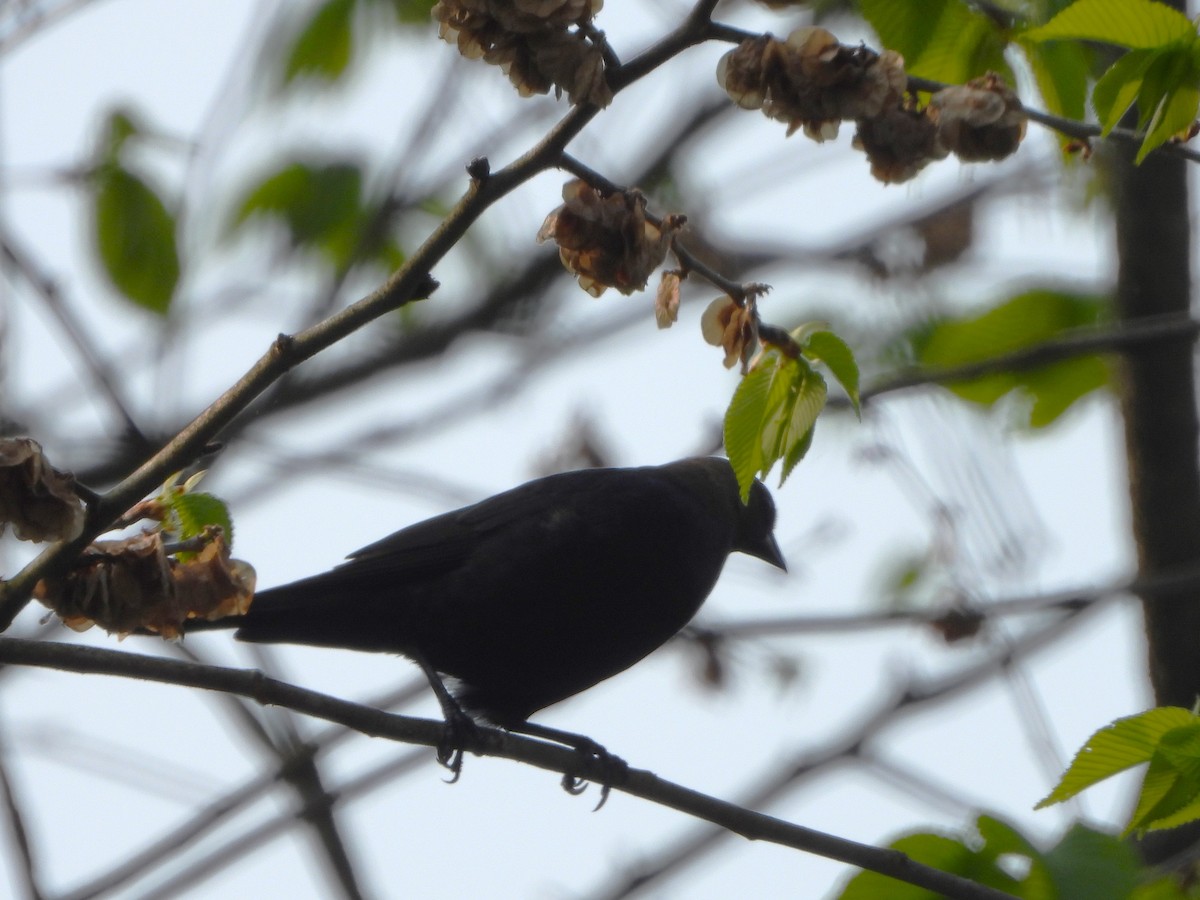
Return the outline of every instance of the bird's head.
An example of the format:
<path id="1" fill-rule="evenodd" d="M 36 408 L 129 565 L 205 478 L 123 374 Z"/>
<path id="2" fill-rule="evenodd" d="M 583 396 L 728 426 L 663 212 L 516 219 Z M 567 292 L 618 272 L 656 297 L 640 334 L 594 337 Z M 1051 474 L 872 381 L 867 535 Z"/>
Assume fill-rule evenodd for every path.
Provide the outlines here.
<path id="1" fill-rule="evenodd" d="M 748 501 L 741 509 L 734 549 L 760 559 L 786 572 L 787 566 L 773 532 L 776 516 L 775 505 L 769 492 L 763 484 L 756 480 L 752 486 Z"/>

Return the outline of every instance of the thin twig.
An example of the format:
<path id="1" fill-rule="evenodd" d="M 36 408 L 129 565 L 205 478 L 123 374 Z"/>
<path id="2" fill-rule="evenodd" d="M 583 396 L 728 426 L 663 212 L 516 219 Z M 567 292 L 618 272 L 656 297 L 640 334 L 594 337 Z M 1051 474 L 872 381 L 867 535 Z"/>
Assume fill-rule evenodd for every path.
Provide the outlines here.
<path id="1" fill-rule="evenodd" d="M 925 366 L 915 367 L 886 376 L 862 392 L 860 400 L 864 404 L 886 394 L 931 384 L 952 384 L 1003 372 L 1023 371 L 1088 354 L 1110 352 L 1127 352 L 1149 344 L 1174 340 L 1195 340 L 1200 333 L 1200 322 L 1189 317 L 1172 313 L 1097 327 L 1087 327 L 1066 331 L 1059 337 L 980 361 L 956 366 L 935 367 Z"/>

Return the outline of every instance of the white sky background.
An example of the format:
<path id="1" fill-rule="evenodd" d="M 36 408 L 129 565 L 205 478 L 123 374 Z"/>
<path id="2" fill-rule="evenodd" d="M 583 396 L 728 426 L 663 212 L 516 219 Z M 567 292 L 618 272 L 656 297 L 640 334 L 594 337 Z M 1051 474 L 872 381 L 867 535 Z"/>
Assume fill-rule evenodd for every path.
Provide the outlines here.
<path id="1" fill-rule="evenodd" d="M 117 0 L 92 5 L 0 59 L 0 130 L 6 227 L 38 256 L 109 352 L 139 356 L 157 324 L 115 300 L 89 261 L 82 198 L 43 177 L 87 158 L 102 110 L 124 99 L 169 135 L 228 135 L 219 158 L 201 158 L 189 176 L 217 201 L 189 234 L 189 246 L 208 251 L 229 199 L 257 161 L 284 147 L 350 144 L 382 157 L 402 140 L 416 93 L 460 60 L 430 33 L 381 45 L 352 89 L 257 125 L 261 91 L 246 92 L 243 63 L 273 4 Z M 986 512 L 960 490 L 961 478 L 983 479 L 1003 506 L 1024 493 L 1030 508 L 1003 523 L 1035 550 L 1035 565 L 1001 576 L 976 572 L 968 586 L 991 598 L 1108 581 L 1130 572 L 1119 421 L 1110 400 L 1091 398 L 1046 435 L 1026 437 L 931 393 L 882 399 L 862 423 L 823 418 L 813 451 L 777 496 L 780 536 L 794 571 L 783 579 L 754 560 L 734 557 L 702 616 L 722 622 L 748 615 L 843 613 L 872 607 L 882 562 L 928 541 L 929 496 L 914 495 L 892 467 L 863 463 L 861 450 L 883 440 L 903 449 L 937 498 L 959 511 L 962 538 L 987 562 Z M 737 384 L 697 333 L 701 304 L 686 305 L 674 330 L 655 331 L 648 295 L 592 299 L 563 279 L 552 334 L 568 335 L 591 322 L 641 309 L 644 321 L 615 339 L 550 366 L 534 388 L 459 427 L 370 452 L 368 459 L 388 473 L 444 480 L 462 493 L 411 492 L 326 469 L 293 479 L 263 502 L 238 506 L 239 492 L 271 474 L 271 455 L 244 444 L 207 485 L 234 503 L 238 557 L 252 561 L 264 586 L 315 572 L 397 527 L 525 480 L 579 412 L 594 420 L 623 464 L 661 463 L 696 450 Z M 33 671 L 5 673 L 3 744 L 31 819 L 32 839 L 50 892 L 78 884 L 255 773 L 263 761 L 213 698 L 166 686 Z M 980 653 L 981 645 L 948 648 L 923 631 L 897 627 L 738 644 L 732 688 L 714 695 L 697 689 L 694 664 L 671 646 L 609 683 L 537 717 L 542 722 L 591 735 L 639 769 L 733 800 L 776 764 L 832 743 L 906 677 L 951 672 Z M 461 783 L 447 787 L 430 754 L 411 774 L 340 808 L 340 821 L 367 889 L 376 897 L 586 897 L 698 826 L 684 816 L 617 793 L 594 815 L 594 792 L 569 798 L 552 775 L 508 762 L 468 758 Z M 726 234 L 821 247 L 997 173 L 995 169 L 937 165 L 910 186 L 883 188 L 843 138 L 820 148 L 749 112 L 705 142 L 681 176 L 687 210 Z M 885 286 L 827 267 L 763 274 L 776 288 L 763 307 L 769 321 L 844 315 L 847 331 L 899 317 L 907 304 L 983 304 L 1028 276 L 1096 285 L 1113 274 L 1109 236 L 1096 219 L 1039 195 L 984 205 L 968 260 L 916 287 Z M 1059 811 L 1030 811 L 1051 784 L 1020 727 L 1029 712 L 1000 681 L 885 730 L 871 749 L 920 773 L 965 801 L 1051 838 L 1066 820 Z M 187 286 L 196 297 L 217 285 L 254 285 L 251 308 L 137 385 L 146 416 L 199 410 L 251 364 L 281 330 L 307 287 L 293 276 L 274 282 L 266 245 L 226 253 Z M 1098 613 L 1070 639 L 1021 669 L 1037 691 L 1060 750 L 1073 751 L 1096 727 L 1148 704 L 1137 608 L 1125 600 Z M 264 447 L 329 450 L 380 422 L 415 415 L 509 370 L 526 346 L 503 336 L 471 336 L 431 367 L 343 395 L 336 408 L 255 429 Z M 810 827 L 872 843 L 915 826 L 956 829 L 974 814 L 910 795 L 848 764 L 821 772 L 769 811 Z M 659 897 L 820 897 L 849 873 L 844 866 L 793 851 L 729 839 L 701 865 L 653 890 Z M 570 149 L 618 183 L 679 91 L 718 93 L 712 69 L 725 47 L 697 47 L 621 97 Z M 7 390 L 22 404 L 78 388 L 80 377 L 55 327 L 24 289 L 5 294 Z M 495 148 L 472 143 L 519 112 L 541 105 L 543 128 L 567 108 L 545 97 L 522 105 L 500 74 L 476 76 L 451 104 L 463 142 L 436 149 L 415 179 L 456 171 L 481 150 L 499 167 L 533 142 L 536 130 Z M 194 888 L 187 897 L 328 896 L 309 836 L 296 828 Z M 280 649 L 275 655 L 292 681 L 352 699 L 367 698 L 416 673 L 406 662 L 335 651 Z M 564 179 L 550 174 L 519 190 L 477 225 L 491 248 L 525 253 Z M 609 1 L 600 21 L 623 58 L 664 31 L 686 5 Z M 356 738 L 330 755 L 326 786 L 412 748 Z M 1083 806 L 1098 821 L 1116 822 L 1126 813 L 1127 784 L 1091 791 Z M 434 272 L 444 285 L 420 314 L 483 289 L 447 263 Z M 282 789 L 219 832 L 210 847 L 291 806 Z M 765 650 L 795 655 L 800 681 L 783 693 L 770 675 Z M 1013 166 L 1052 159 L 1054 142 L 1035 128 Z M 246 666 L 254 659 L 223 634 L 202 645 Z M 743 10 L 737 22 L 785 32 L 787 19 Z M 12 856 L 0 856 L 0 896 L 16 893 Z M 168 183 L 181 173 L 169 150 L 152 158 Z M 94 433 L 97 414 L 77 403 L 80 430 Z M 91 632 L 79 641 L 114 648 L 116 640 Z M 687 284 L 684 294 L 703 302 L 715 293 Z M 6 572 L 26 551 L 3 547 Z M 437 716 L 429 698 L 409 712 Z M 152 653 L 148 640 L 122 646 Z M 121 896 L 143 896 L 152 880 Z"/>

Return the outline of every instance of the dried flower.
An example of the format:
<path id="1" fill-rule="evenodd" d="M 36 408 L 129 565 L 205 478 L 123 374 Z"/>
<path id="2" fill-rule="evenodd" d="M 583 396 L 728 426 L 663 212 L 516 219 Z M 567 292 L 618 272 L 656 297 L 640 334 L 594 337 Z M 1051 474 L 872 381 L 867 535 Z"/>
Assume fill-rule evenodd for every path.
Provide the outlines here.
<path id="1" fill-rule="evenodd" d="M 914 177 L 931 161 L 945 158 L 949 152 L 938 140 L 938 129 L 931 117 L 907 104 L 884 110 L 875 117 L 858 120 L 853 145 L 866 153 L 871 164 L 871 174 L 878 180 L 887 184 L 903 183 Z"/>
<path id="2" fill-rule="evenodd" d="M 928 112 L 937 125 L 940 142 L 962 160 L 967 162 L 1000 160 L 1014 153 L 1026 133 L 1026 118 L 1016 95 L 996 73 L 989 73 L 964 85 L 947 88 L 933 95 Z"/>
<path id="3" fill-rule="evenodd" d="M 548 93 L 552 86 L 559 95 L 565 90 L 573 104 L 590 103 L 603 107 L 611 102 L 612 94 L 607 84 L 602 49 L 581 26 L 588 25 L 602 6 L 602 0 L 440 0 L 431 11 L 443 40 L 455 44 L 464 57 L 483 60 L 502 69 L 522 96 Z"/>
<path id="4" fill-rule="evenodd" d="M 701 324 L 702 333 L 706 342 L 712 345 L 722 347 L 725 351 L 724 366 L 729 369 L 740 362 L 744 370 L 757 347 L 758 341 L 756 320 L 750 308 L 738 304 L 732 297 L 724 296 L 713 300 L 702 315 Z"/>
<path id="5" fill-rule="evenodd" d="M 738 106 L 750 109 L 761 108 L 767 116 L 788 123 L 788 135 L 801 127 L 810 138 L 821 142 L 837 136 L 839 121 L 872 118 L 899 101 L 907 83 L 902 56 L 890 50 L 879 55 L 865 47 L 850 47 L 840 44 L 834 35 L 822 28 L 805 27 L 794 30 L 784 42 L 767 35 L 749 39 L 720 59 L 716 79 Z"/>
<path id="6" fill-rule="evenodd" d="M 29 438 L 2 438 L 0 442 L 0 535 L 10 523 L 17 539 L 40 542 L 72 540 L 80 534 L 84 526 L 85 512 L 83 504 L 75 492 L 73 476 L 57 470 L 48 463 L 39 444 Z"/>
<path id="7" fill-rule="evenodd" d="M 85 549 L 73 568 L 63 576 L 38 582 L 33 595 L 62 618 L 66 626 L 83 631 L 97 623 L 111 633 L 127 634 L 137 630 L 150 630 L 171 639 L 181 635 L 185 621 L 192 618 L 213 619 L 246 612 L 253 596 L 255 577 L 253 569 L 242 561 L 230 559 L 228 549 L 219 529 L 213 529 L 200 540 L 200 549 L 181 560 L 168 555 L 160 533 L 144 533 L 119 541 L 98 541 Z"/>
<path id="8" fill-rule="evenodd" d="M 552 239 L 558 244 L 563 265 L 578 277 L 580 286 L 594 296 L 600 296 L 608 286 L 628 295 L 643 289 L 650 275 L 663 261 L 671 236 L 682 224 L 682 217 L 668 217 L 661 229 L 645 219 L 645 196 L 635 190 L 603 194 L 579 179 L 565 183 L 562 194 L 565 203 L 548 215 L 537 235 L 539 243 Z"/>

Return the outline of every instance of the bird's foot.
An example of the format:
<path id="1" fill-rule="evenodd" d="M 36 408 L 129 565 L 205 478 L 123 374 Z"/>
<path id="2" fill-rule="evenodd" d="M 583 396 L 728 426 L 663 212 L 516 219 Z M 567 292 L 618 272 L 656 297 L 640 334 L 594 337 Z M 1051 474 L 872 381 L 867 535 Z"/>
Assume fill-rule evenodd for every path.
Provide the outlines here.
<path id="1" fill-rule="evenodd" d="M 460 710 L 451 711 L 447 709 L 443 734 L 436 748 L 436 758 L 438 763 L 450 771 L 451 775 L 447 782 L 452 784 L 458 781 L 461 775 L 463 763 L 464 747 L 470 745 L 477 745 L 481 739 L 478 725 L 465 713 Z"/>
<path id="2" fill-rule="evenodd" d="M 612 787 L 624 784 L 628 777 L 629 766 L 624 760 L 610 753 L 604 746 L 584 735 L 526 721 L 506 723 L 508 730 L 534 737 L 573 749 L 580 756 L 584 769 L 599 767 L 601 777 L 592 779 L 601 785 L 601 794 L 595 810 L 599 810 L 605 803 Z M 589 780 L 574 772 L 566 772 L 561 781 L 563 789 L 575 796 L 583 793 Z"/>
<path id="3" fill-rule="evenodd" d="M 600 797 L 593 811 L 599 811 L 607 801 L 612 785 L 624 783 L 628 775 L 628 765 L 624 760 L 608 751 L 605 747 L 590 739 L 585 738 L 571 744 L 586 764 L 596 763 L 600 768 L 601 774 L 598 780 L 600 787 Z M 566 773 L 561 782 L 563 789 L 573 796 L 578 796 L 586 790 L 588 780 L 575 773 Z"/>

